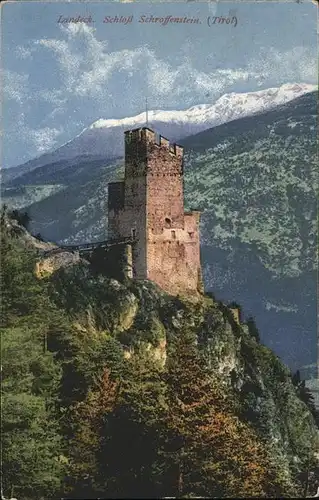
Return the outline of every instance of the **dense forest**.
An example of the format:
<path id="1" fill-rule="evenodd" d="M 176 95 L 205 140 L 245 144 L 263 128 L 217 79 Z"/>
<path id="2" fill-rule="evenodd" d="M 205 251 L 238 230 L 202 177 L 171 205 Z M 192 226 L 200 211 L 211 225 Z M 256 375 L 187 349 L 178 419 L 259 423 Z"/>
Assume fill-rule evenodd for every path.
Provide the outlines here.
<path id="1" fill-rule="evenodd" d="M 98 498 L 293 497 L 315 495 L 318 479 L 318 420 L 311 397 L 296 374 L 293 378 L 289 371 L 271 351 L 260 343 L 258 329 L 252 317 L 243 325 L 237 324 L 230 309 L 211 296 L 204 296 L 200 302 L 167 296 L 153 283 L 111 279 L 96 265 L 81 259 L 75 264 L 63 267 L 41 279 L 35 274 L 35 264 L 42 256 L 25 238 L 26 231 L 2 210 L 1 216 L 1 264 L 2 308 L 1 320 L 2 394 L 2 460 L 3 496 L 26 500 Z"/>

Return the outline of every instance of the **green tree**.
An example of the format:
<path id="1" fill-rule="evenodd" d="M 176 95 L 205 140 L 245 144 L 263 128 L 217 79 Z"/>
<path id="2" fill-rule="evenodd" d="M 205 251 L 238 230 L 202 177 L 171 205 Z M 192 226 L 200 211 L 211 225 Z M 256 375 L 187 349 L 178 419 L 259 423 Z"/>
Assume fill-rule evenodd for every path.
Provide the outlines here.
<path id="1" fill-rule="evenodd" d="M 53 494 L 59 489 L 63 471 L 63 462 L 60 455 L 62 447 L 57 420 L 55 416 L 55 399 L 61 374 L 59 367 L 55 362 L 51 353 L 44 353 L 42 344 L 39 340 L 38 332 L 25 326 L 21 328 L 13 328 L 1 329 L 2 382 L 1 386 L 2 406 L 1 432 L 2 438 L 2 468 L 4 492 L 8 494 L 13 490 L 18 497 L 34 499 L 44 498 Z"/>
<path id="2" fill-rule="evenodd" d="M 73 432 L 69 448 L 70 452 L 70 464 L 69 473 L 67 478 L 65 491 L 73 498 L 95 498 L 100 491 L 99 478 L 99 454 L 103 437 L 103 429 L 105 420 L 114 408 L 118 392 L 119 383 L 114 380 L 109 369 L 105 368 L 102 375 L 96 379 L 95 387 L 88 391 L 86 398 L 82 401 L 74 404 L 70 411 L 71 419 L 69 425 Z"/>
<path id="3" fill-rule="evenodd" d="M 126 276 L 125 269 L 127 265 L 126 257 L 125 252 L 125 245 L 122 244 L 118 245 L 112 246 L 108 248 L 99 247 L 94 250 L 90 258 L 91 266 L 93 273 L 98 274 L 102 274 L 110 278 L 116 279 L 121 282 L 126 282 Z"/>
<path id="4" fill-rule="evenodd" d="M 192 333 L 186 331 L 176 335 L 167 368 L 167 424 L 168 432 L 162 450 L 166 463 L 167 491 L 167 495 L 181 497 L 189 495 L 221 497 L 238 496 L 242 497 L 257 496 L 266 496 L 271 492 L 282 493 L 280 479 L 271 463 L 264 447 L 253 430 L 239 420 L 233 412 L 220 383 L 213 379 L 207 370 L 198 352 L 196 339 Z"/>
<path id="5" fill-rule="evenodd" d="M 233 309 L 238 309 L 239 313 L 239 320 L 241 323 L 242 319 L 242 306 L 238 303 L 235 301 L 231 301 L 233 302 L 229 303 L 227 307 Z"/>
<path id="6" fill-rule="evenodd" d="M 1 429 L 3 490 L 5 496 L 13 493 L 19 497 L 27 499 L 42 499 L 52 495 L 59 490 L 64 468 L 61 443 L 56 412 L 58 388 L 61 378 L 61 370 L 52 353 L 47 350 L 45 341 L 51 309 L 45 285 L 38 280 L 34 274 L 35 256 L 33 252 L 25 249 L 22 242 L 13 230 L 4 208 L 1 214 L 1 282 L 2 290 L 1 357 L 2 363 L 1 380 L 1 396 L 2 410 Z"/>
<path id="7" fill-rule="evenodd" d="M 159 437 L 162 432 L 163 417 L 165 410 L 165 384 L 161 377 L 161 366 L 157 365 L 151 354 L 141 348 L 130 359 L 126 360 L 125 368 L 119 384 L 119 390 L 113 411 L 108 414 L 104 424 L 102 445 L 99 456 L 101 483 L 105 477 L 104 482 L 104 496 L 115 498 L 147 498 L 160 496 L 161 486 L 161 458 L 159 454 Z"/>
<path id="8" fill-rule="evenodd" d="M 8 214 L 11 218 L 15 220 L 26 229 L 28 229 L 31 221 L 31 218 L 27 211 L 21 212 L 15 209 L 13 210 L 8 212 Z"/>
<path id="9" fill-rule="evenodd" d="M 306 404 L 313 416 L 319 428 L 319 413 L 315 405 L 314 397 L 313 397 L 312 393 L 306 386 L 305 380 L 301 380 L 300 372 L 298 369 L 292 376 L 292 382 L 295 388 L 298 398 Z"/>
<path id="10" fill-rule="evenodd" d="M 259 343 L 260 341 L 260 334 L 256 324 L 255 319 L 251 316 L 249 316 L 246 321 L 246 324 L 248 327 L 249 334 Z"/>

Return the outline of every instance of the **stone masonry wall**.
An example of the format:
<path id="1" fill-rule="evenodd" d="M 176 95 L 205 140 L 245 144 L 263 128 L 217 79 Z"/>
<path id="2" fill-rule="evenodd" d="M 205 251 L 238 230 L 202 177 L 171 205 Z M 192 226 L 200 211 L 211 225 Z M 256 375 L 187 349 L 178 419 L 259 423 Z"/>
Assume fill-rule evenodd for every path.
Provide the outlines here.
<path id="1" fill-rule="evenodd" d="M 151 279 L 170 294 L 196 293 L 202 290 L 199 232 L 199 212 L 184 212 L 183 177 L 183 149 L 179 146 L 170 144 L 168 140 L 157 135 L 147 128 L 125 132 L 125 174 L 124 187 L 119 185 L 112 188 L 114 193 L 123 191 L 124 203 L 109 202 L 109 227 L 117 237 L 134 236 L 137 240 L 132 247 L 133 277 L 139 279 Z"/>
<path id="2" fill-rule="evenodd" d="M 153 230 L 156 234 L 160 234 L 164 228 L 169 228 L 184 229 L 184 205 L 183 182 L 183 174 L 182 157 L 170 152 L 169 148 L 150 143 L 148 150 L 147 175 L 147 227 Z"/>
<path id="3" fill-rule="evenodd" d="M 198 223 L 198 214 L 191 216 L 187 214 L 187 227 L 190 231 L 179 229 L 165 229 L 159 234 L 154 233 L 151 229 L 148 230 L 147 247 L 147 257 L 148 279 L 156 282 L 165 290 L 174 295 L 193 292 L 202 292 Z"/>
<path id="4" fill-rule="evenodd" d="M 108 184 L 108 235 L 109 239 L 112 238 L 117 238 L 121 237 L 121 215 L 124 209 L 124 181 L 120 182 L 114 182 Z"/>

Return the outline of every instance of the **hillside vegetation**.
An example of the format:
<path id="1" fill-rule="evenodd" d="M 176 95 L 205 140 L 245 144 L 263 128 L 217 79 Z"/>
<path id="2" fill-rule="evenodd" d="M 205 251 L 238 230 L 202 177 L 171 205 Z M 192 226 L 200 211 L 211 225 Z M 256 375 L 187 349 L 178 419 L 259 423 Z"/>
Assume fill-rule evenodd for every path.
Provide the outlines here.
<path id="1" fill-rule="evenodd" d="M 110 278 L 87 261 L 81 260 L 65 266 L 40 281 L 35 274 L 35 264 L 42 256 L 3 212 L 1 218 L 1 275 L 3 291 L 2 312 L 2 429 L 4 495 L 28 500 L 54 498 L 85 498 L 234 497 L 290 497 L 303 496 L 316 491 L 318 432 L 312 413 L 299 396 L 289 371 L 270 349 L 259 343 L 255 325 L 238 325 L 228 307 L 208 296 L 196 303 L 186 298 L 168 296 L 151 282 L 119 281 Z"/>
<path id="2" fill-rule="evenodd" d="M 265 268 L 271 270 L 275 276 L 293 277 L 315 268 L 316 218 L 317 174 L 316 115 L 315 111 L 316 93 L 311 93 L 289 103 L 257 116 L 246 118 L 203 132 L 184 141 L 186 152 L 186 187 L 187 203 L 196 206 L 205 213 L 203 228 L 204 241 L 206 245 L 213 245 L 223 249 L 231 249 L 233 240 L 255 246 L 259 260 Z"/>
<path id="3" fill-rule="evenodd" d="M 269 111 L 232 121 L 181 140 L 185 151 L 185 200 L 188 208 L 198 208 L 203 211 L 201 226 L 201 247 L 205 289 L 212 290 L 224 301 L 236 300 L 242 304 L 246 314 L 252 314 L 257 318 L 263 341 L 270 347 L 293 369 L 315 362 L 316 342 L 316 276 L 315 265 L 317 177 L 316 124 L 317 92 L 311 92 Z M 40 233 L 45 239 L 66 244 L 105 240 L 107 236 L 107 183 L 123 177 L 123 160 L 109 160 L 96 156 L 92 150 L 90 154 L 61 161 L 49 162 L 50 155 L 42 158 L 42 164 L 36 168 L 36 160 L 31 171 L 28 164 L 5 171 L 1 199 L 12 208 L 26 209 L 31 217 L 31 229 L 34 234 Z"/>

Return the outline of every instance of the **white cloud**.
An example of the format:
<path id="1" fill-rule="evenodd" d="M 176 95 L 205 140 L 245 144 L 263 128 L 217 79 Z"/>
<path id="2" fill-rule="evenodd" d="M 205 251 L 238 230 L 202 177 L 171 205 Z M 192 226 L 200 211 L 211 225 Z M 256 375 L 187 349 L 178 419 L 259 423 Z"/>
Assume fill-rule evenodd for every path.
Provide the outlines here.
<path id="1" fill-rule="evenodd" d="M 139 85 L 142 74 L 145 81 L 145 88 L 141 91 L 146 92 L 146 86 L 149 94 L 158 95 L 158 102 L 169 96 L 173 103 L 175 97 L 185 94 L 185 103 L 197 94 L 204 96 L 207 92 L 219 95 L 225 87 L 239 81 L 245 81 L 256 76 L 254 71 L 244 70 L 217 70 L 209 72 L 199 71 L 194 68 L 191 60 L 185 56 L 178 66 L 170 64 L 162 59 L 157 57 L 155 53 L 146 46 L 140 47 L 134 50 L 127 49 L 108 53 L 107 43 L 95 39 L 95 29 L 85 24 L 71 24 L 61 29 L 68 40 L 45 39 L 37 40 L 37 44 L 49 50 L 56 56 L 65 87 L 65 91 L 75 96 L 92 98 L 98 100 L 102 100 L 110 96 L 108 85 L 114 76 L 119 80 L 122 74 L 125 79 L 125 88 L 131 88 L 134 82 Z"/>
<path id="2" fill-rule="evenodd" d="M 83 57 L 81 53 L 75 51 L 71 52 L 69 45 L 66 41 L 62 40 L 48 39 L 43 39 L 35 42 L 35 43 L 52 51 L 55 55 L 59 63 L 62 77 L 65 81 L 66 86 L 68 91 L 72 92 L 72 89 L 76 82 L 76 79 L 79 73 L 80 69 L 80 64 Z"/>
<path id="3" fill-rule="evenodd" d="M 198 71 L 194 66 L 194 62 L 186 56 L 180 59 L 179 65 L 169 63 L 157 56 L 154 51 L 145 46 L 134 49 L 128 49 L 109 52 L 107 42 L 97 40 L 94 28 L 85 24 L 70 24 L 61 28 L 66 40 L 48 39 L 38 40 L 37 44 L 49 50 L 56 56 L 64 86 L 64 92 L 69 93 L 73 96 L 84 97 L 101 101 L 112 96 L 109 87 L 114 78 L 119 82 L 123 76 L 124 90 L 135 89 L 141 85 L 142 78 L 144 78 L 142 93 L 146 92 L 157 97 L 158 102 L 165 100 L 170 106 L 177 97 L 183 95 L 187 104 L 197 95 L 198 101 L 202 101 L 208 94 L 211 100 L 228 91 L 230 86 L 240 82 L 254 81 L 256 86 L 261 85 L 267 79 L 287 81 L 314 81 L 316 77 L 315 57 L 311 50 L 303 47 L 292 48 L 284 54 L 280 53 L 274 49 L 262 51 L 261 57 L 251 60 L 246 67 L 234 69 L 218 69 Z M 139 97 L 132 95 L 133 100 Z"/>
<path id="4" fill-rule="evenodd" d="M 26 147 L 31 148 L 35 154 L 40 154 L 56 146 L 58 142 L 57 139 L 63 132 L 62 127 L 58 128 L 48 126 L 36 128 L 31 127 L 27 124 L 26 113 L 30 111 L 30 102 L 37 100 L 41 100 L 49 103 L 55 106 L 52 112 L 46 116 L 45 122 L 55 114 L 64 111 L 63 106 L 67 99 L 62 97 L 64 93 L 60 90 L 46 90 L 34 91 L 29 84 L 29 76 L 24 73 L 19 73 L 8 70 L 3 73 L 4 100 L 9 101 L 13 101 L 17 106 L 18 112 L 16 112 L 16 118 L 10 127 L 6 127 L 5 133 L 14 137 L 18 135 L 19 139 L 24 141 Z M 6 107 L 10 106 L 9 102 Z"/>
<path id="5" fill-rule="evenodd" d="M 20 104 L 27 98 L 28 75 L 23 73 L 21 74 L 14 71 L 6 70 L 3 75 L 3 88 L 6 99 L 12 100 Z"/>
<path id="6" fill-rule="evenodd" d="M 57 145 L 57 139 L 62 133 L 62 129 L 45 127 L 41 129 L 26 129 L 25 132 L 26 137 L 36 150 L 37 153 L 42 153 L 47 151 Z"/>
<path id="7" fill-rule="evenodd" d="M 308 47 L 296 46 L 285 52 L 281 52 L 274 48 L 265 48 L 261 50 L 260 57 L 250 62 L 249 66 L 249 70 L 254 70 L 258 76 L 257 80 L 277 79 L 278 77 L 285 82 L 293 81 L 298 82 L 316 83 L 317 81 L 318 67 L 317 58 L 314 50 L 313 50 Z"/>
<path id="8" fill-rule="evenodd" d="M 14 126 L 10 130 L 6 130 L 6 133 L 9 133 L 14 136 L 17 132 L 19 135 L 19 139 L 23 141 L 27 148 L 32 148 L 32 152 L 35 154 L 40 154 L 52 148 L 57 145 L 58 141 L 58 137 L 62 135 L 64 131 L 63 127 L 55 128 L 57 127 L 45 127 L 36 129 L 29 126 L 27 122 L 26 116 L 24 112 L 20 112 L 15 121 Z"/>
<path id="9" fill-rule="evenodd" d="M 24 46 L 17 46 L 15 49 L 15 55 L 20 59 L 26 60 L 27 59 L 32 59 L 32 53 L 35 51 L 32 48 Z"/>
<path id="10" fill-rule="evenodd" d="M 34 87 L 30 85 L 29 76 L 25 73 L 20 73 L 6 69 L 3 74 L 3 87 L 5 99 L 14 101 L 20 105 L 25 106 L 26 102 L 32 100 L 41 100 L 57 106 L 64 104 L 67 100 L 62 89 L 48 89 L 34 90 Z"/>
<path id="11" fill-rule="evenodd" d="M 54 105 L 57 106 L 61 106 L 67 102 L 67 98 L 64 95 L 63 91 L 58 89 L 42 89 L 44 90 L 37 91 L 36 94 L 36 98 Z"/>
<path id="12" fill-rule="evenodd" d="M 4 141 L 8 149 L 8 153 L 4 160 L 8 166 L 11 164 L 15 165 L 17 164 L 14 152 L 16 145 L 22 146 L 19 157 L 20 163 L 27 160 L 31 157 L 37 156 L 46 152 L 58 146 L 65 132 L 64 127 L 51 127 L 47 126 L 35 128 L 30 126 L 28 122 L 28 116 L 23 110 L 15 116 L 15 120 L 11 124 L 7 124 L 4 131 Z"/>

